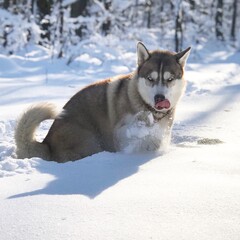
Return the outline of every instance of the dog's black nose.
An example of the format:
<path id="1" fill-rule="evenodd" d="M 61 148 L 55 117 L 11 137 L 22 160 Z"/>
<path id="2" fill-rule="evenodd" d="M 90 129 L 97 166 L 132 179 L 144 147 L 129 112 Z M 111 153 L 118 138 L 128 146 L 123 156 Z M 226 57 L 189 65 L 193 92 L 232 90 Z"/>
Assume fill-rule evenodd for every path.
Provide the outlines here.
<path id="1" fill-rule="evenodd" d="M 154 99 L 156 103 L 161 101 L 165 100 L 165 96 L 161 94 L 156 94 L 158 95 L 155 95 Z"/>

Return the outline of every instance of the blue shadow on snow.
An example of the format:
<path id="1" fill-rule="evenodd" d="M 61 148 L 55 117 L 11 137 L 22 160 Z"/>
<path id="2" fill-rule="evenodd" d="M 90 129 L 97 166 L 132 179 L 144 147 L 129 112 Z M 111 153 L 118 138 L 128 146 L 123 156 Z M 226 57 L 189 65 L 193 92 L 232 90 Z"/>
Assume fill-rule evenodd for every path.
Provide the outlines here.
<path id="1" fill-rule="evenodd" d="M 42 160 L 38 160 L 38 165 L 36 168 L 42 173 L 52 174 L 56 179 L 48 183 L 47 187 L 30 192 L 26 192 L 9 197 L 9 199 L 45 194 L 50 195 L 73 195 L 75 194 L 84 195 L 90 198 L 94 198 L 100 194 L 105 190 L 113 186 L 123 179 L 127 178 L 138 172 L 139 166 L 160 155 L 152 153 L 135 155 L 130 155 L 118 153 L 111 153 L 103 152 L 78 161 L 60 164 L 53 162 L 47 162 Z"/>

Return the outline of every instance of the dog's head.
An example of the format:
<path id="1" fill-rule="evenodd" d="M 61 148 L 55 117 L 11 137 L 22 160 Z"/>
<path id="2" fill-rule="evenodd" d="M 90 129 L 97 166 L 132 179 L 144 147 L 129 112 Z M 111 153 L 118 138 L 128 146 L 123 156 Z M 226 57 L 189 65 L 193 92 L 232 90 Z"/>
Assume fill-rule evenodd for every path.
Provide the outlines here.
<path id="1" fill-rule="evenodd" d="M 183 51 L 178 53 L 174 53 L 166 51 L 158 51 L 149 52 L 143 43 L 139 42 L 137 46 L 138 68 L 138 90 L 145 103 L 157 111 L 162 112 L 166 112 L 172 108 L 174 108 L 183 93 L 185 89 L 185 82 L 183 78 L 185 64 L 190 52 L 190 47 Z"/>

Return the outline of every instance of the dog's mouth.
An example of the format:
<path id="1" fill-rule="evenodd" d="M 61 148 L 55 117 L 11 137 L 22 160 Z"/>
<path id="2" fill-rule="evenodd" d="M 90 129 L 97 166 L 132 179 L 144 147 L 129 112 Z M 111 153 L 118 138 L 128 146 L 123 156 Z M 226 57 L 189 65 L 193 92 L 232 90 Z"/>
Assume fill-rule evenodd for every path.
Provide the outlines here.
<path id="1" fill-rule="evenodd" d="M 168 109 L 169 109 L 171 105 L 168 99 L 163 99 L 165 100 L 159 100 L 155 102 L 155 109 L 159 110 Z"/>

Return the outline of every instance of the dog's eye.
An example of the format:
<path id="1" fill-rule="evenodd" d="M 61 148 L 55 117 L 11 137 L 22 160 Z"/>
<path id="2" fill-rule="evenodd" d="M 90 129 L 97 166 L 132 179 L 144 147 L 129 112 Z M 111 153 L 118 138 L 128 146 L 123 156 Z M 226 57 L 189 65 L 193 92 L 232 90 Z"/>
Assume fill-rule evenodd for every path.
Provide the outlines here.
<path id="1" fill-rule="evenodd" d="M 154 80 L 151 76 L 147 76 L 146 79 L 151 82 L 155 81 Z"/>
<path id="2" fill-rule="evenodd" d="M 170 76 L 172 77 L 168 78 L 169 83 L 170 82 L 174 80 L 174 76 Z"/>

